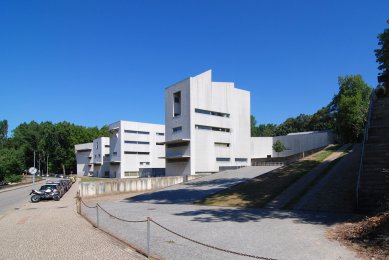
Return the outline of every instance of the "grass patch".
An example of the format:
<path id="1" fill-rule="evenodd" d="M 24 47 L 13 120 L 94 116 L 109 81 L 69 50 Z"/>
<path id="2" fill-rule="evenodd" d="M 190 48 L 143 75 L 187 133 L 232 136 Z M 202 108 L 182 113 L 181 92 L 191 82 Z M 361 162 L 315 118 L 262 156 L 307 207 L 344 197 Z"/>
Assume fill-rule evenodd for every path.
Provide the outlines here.
<path id="1" fill-rule="evenodd" d="M 196 202 L 198 204 L 216 206 L 247 207 L 255 207 L 259 208 L 264 206 L 280 194 L 288 187 L 322 162 L 326 158 L 340 147 L 338 144 L 327 148 L 309 157 L 310 159 L 301 160 L 262 175 L 240 184 L 234 186 Z"/>
<path id="2" fill-rule="evenodd" d="M 90 182 L 105 181 L 112 181 L 112 179 L 108 178 L 104 178 L 92 177 L 88 177 L 84 176 L 86 177 L 79 177 L 81 182 Z"/>

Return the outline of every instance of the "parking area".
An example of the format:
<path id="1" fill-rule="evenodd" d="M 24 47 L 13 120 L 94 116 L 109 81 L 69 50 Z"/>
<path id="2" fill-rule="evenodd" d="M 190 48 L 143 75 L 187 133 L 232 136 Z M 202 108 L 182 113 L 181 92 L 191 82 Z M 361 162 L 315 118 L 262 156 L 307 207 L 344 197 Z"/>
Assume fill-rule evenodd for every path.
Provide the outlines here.
<path id="1" fill-rule="evenodd" d="M 76 213 L 75 199 L 77 188 L 77 184 L 72 186 L 68 192 L 62 197 L 60 201 L 48 200 L 43 200 L 38 203 L 32 203 L 27 191 L 24 202 L 19 206 L 10 210 L 0 219 L 1 241 L 0 259 L 45 259 L 49 256 L 50 259 L 144 259 L 144 257 L 135 252 L 126 245 L 121 243 L 102 232 L 92 226 Z"/>

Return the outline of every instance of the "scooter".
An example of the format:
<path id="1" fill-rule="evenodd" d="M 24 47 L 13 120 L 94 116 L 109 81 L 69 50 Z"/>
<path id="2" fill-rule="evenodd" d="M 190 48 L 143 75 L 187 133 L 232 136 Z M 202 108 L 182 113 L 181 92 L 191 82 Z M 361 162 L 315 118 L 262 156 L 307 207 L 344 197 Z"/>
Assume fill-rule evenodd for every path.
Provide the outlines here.
<path id="1" fill-rule="evenodd" d="M 59 201 L 60 199 L 60 195 L 58 192 L 54 192 L 52 189 L 42 190 L 35 190 L 33 189 L 30 194 L 30 195 L 33 194 L 31 197 L 31 202 L 35 203 L 38 202 L 43 199 L 52 199 L 56 201 Z"/>

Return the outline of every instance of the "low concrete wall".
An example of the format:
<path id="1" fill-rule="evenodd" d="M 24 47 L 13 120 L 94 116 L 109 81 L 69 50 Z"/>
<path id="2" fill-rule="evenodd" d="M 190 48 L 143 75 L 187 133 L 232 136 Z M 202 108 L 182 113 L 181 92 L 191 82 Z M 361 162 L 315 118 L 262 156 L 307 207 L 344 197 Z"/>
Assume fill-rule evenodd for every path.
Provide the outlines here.
<path id="1" fill-rule="evenodd" d="M 134 179 L 115 179 L 111 181 L 91 182 L 79 182 L 79 193 L 81 197 L 87 197 L 119 193 L 123 193 L 138 192 L 155 190 L 160 189 L 177 184 L 184 182 L 184 176 L 173 176 L 169 177 L 142 178 Z M 186 176 L 188 181 L 198 178 L 200 176 Z"/>

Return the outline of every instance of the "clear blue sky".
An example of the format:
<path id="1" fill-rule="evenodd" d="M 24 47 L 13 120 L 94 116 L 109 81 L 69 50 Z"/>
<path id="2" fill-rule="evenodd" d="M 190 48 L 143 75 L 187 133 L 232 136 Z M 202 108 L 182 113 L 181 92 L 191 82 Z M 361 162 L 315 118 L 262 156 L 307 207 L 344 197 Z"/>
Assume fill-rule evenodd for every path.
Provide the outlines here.
<path id="1" fill-rule="evenodd" d="M 87 126 L 100 126 L 120 120 L 128 120 L 155 123 L 164 123 L 164 89 L 171 84 L 209 69 L 213 70 L 214 81 L 231 81 L 236 83 L 236 87 L 251 91 L 251 112 L 260 123 L 280 123 L 301 113 L 310 114 L 329 103 L 338 88 L 337 79 L 338 75 L 359 74 L 372 86 L 377 86 L 377 67 L 373 50 L 377 48 L 377 35 L 387 27 L 386 21 L 389 17 L 389 0 L 365 1 L 311 1 L 269 1 L 262 0 L 250 1 L 209 0 L 199 1 L 132 1 L 62 0 L 34 1 L 2 0 L 0 6 L 0 119 L 7 119 L 11 130 L 21 123 L 33 120 L 58 122 L 65 121 Z"/>

